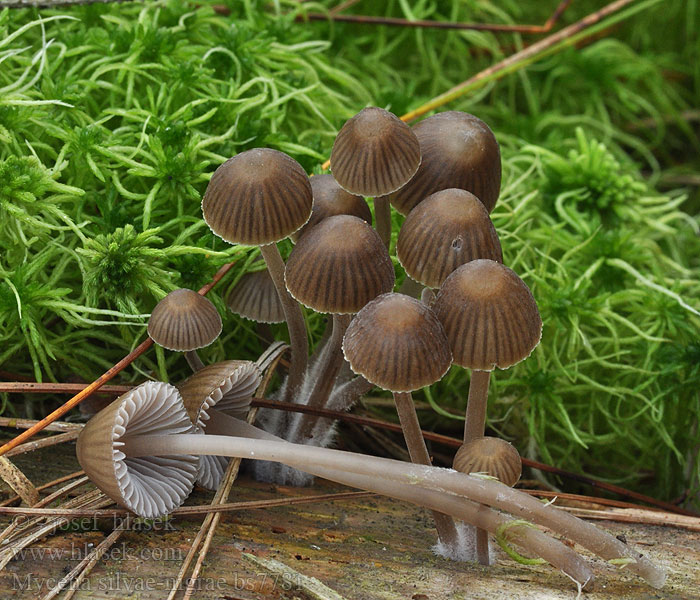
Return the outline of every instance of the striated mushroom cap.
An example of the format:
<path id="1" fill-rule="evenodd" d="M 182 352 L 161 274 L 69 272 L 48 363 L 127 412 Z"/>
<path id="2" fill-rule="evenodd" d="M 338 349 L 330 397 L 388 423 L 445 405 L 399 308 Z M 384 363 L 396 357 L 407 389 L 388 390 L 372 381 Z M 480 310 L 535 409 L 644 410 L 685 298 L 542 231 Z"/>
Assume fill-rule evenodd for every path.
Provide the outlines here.
<path id="1" fill-rule="evenodd" d="M 351 194 L 340 187 L 331 174 L 320 174 L 310 178 L 313 195 L 313 207 L 310 219 L 300 230 L 290 236 L 293 242 L 297 242 L 302 235 L 324 219 L 332 216 L 345 214 L 358 217 L 372 225 L 372 215 L 369 207 L 363 197 Z"/>
<path id="2" fill-rule="evenodd" d="M 397 293 L 388 293 L 380 296 L 368 304 L 357 314 L 348 327 L 343 342 L 343 352 L 353 371 L 363 376 L 371 383 L 388 390 L 399 392 L 412 391 L 436 382 L 447 372 L 451 363 L 449 345 L 442 326 L 430 308 L 413 298 Z"/>
<path id="3" fill-rule="evenodd" d="M 502 262 L 501 246 L 495 229 L 483 204 L 471 193 L 464 190 L 450 188 L 433 194 L 421 202 L 408 215 L 399 233 L 396 250 L 399 261 L 411 278 L 431 288 L 438 288 L 452 271 L 464 263 L 481 258 Z"/>
<path id="4" fill-rule="evenodd" d="M 412 127 L 419 141 L 422 158 L 420 168 L 408 184 L 390 197 L 391 204 L 402 214 L 407 215 L 419 203 L 432 194 L 443 189 L 456 188 L 470 191 L 481 201 L 490 213 L 493 209 L 500 191 L 501 173 L 500 149 L 493 133 L 485 123 L 473 115 L 458 111 L 448 111 L 431 116 Z"/>
<path id="5" fill-rule="evenodd" d="M 488 371 L 497 367 L 505 369 L 527 358 L 541 340 L 542 324 L 535 300 L 526 284 L 510 269 L 492 260 L 480 259 L 465 264 L 456 269 L 444 282 L 433 305 L 433 309 L 444 327 L 447 334 L 455 363 L 467 368 Z"/>
<path id="6" fill-rule="evenodd" d="M 233 312 L 245 318 L 262 323 L 278 323 L 286 321 L 282 304 L 273 281 L 267 269 L 258 271 L 244 274 L 237 283 L 229 292 L 226 298 L 227 307 Z"/>
<path id="7" fill-rule="evenodd" d="M 154 518 L 167 514 L 182 504 L 192 490 L 198 471 L 199 457 L 187 455 L 128 458 L 120 450 L 121 440 L 128 436 L 143 435 L 178 435 L 194 431 L 176 388 L 166 383 L 149 381 L 131 390 L 117 399 L 88 422 L 78 438 L 76 449 L 78 460 L 91 481 L 115 502 L 144 518 Z"/>
<path id="8" fill-rule="evenodd" d="M 217 339 L 222 329 L 222 323 L 220 315 L 215 307 L 207 298 L 189 289 L 179 289 L 171 292 L 156 305 L 149 319 L 147 328 L 148 334 L 155 343 L 169 350 L 178 351 L 189 351 L 208 346 Z"/>
<path id="9" fill-rule="evenodd" d="M 391 113 L 383 109 L 375 107 L 369 107 L 364 109 L 345 123 L 336 137 L 331 154 L 331 170 L 339 185 L 350 193 L 366 196 L 379 196 L 389 194 L 404 186 L 416 172 L 421 162 L 421 154 L 419 142 L 411 128 Z"/>
<path id="10" fill-rule="evenodd" d="M 241 153 L 230 159 L 217 168 L 208 185 L 202 201 L 202 208 L 204 220 L 213 232 L 227 242 L 254 245 L 266 245 L 283 239 L 299 229 L 310 217 L 312 206 L 312 194 L 309 178 L 299 163 L 282 152 L 267 148 L 256 148 Z"/>
<path id="11" fill-rule="evenodd" d="M 341 314 L 355 313 L 375 297 L 392 289 L 395 281 L 394 269 L 387 250 L 375 230 L 360 218 L 347 215 L 339 215 L 325 219 L 301 238 L 289 256 L 285 270 L 285 282 L 290 293 L 296 300 L 318 312 Z"/>
<path id="12" fill-rule="evenodd" d="M 510 487 L 514 486 L 520 478 L 522 471 L 522 460 L 516 448 L 505 440 L 493 437 L 479 437 L 461 446 L 455 455 L 452 468 L 463 473 L 485 473 L 497 479 Z"/>
<path id="13" fill-rule="evenodd" d="M 245 419 L 248 413 L 253 395 L 262 381 L 262 373 L 255 363 L 250 361 L 230 360 L 209 365 L 196 372 L 178 386 L 186 411 L 197 431 L 205 431 L 209 417 L 209 410 L 215 406 L 219 410 L 239 419 Z M 197 483 L 206 489 L 217 490 L 229 461 L 227 457 L 211 456 L 201 456 Z"/>

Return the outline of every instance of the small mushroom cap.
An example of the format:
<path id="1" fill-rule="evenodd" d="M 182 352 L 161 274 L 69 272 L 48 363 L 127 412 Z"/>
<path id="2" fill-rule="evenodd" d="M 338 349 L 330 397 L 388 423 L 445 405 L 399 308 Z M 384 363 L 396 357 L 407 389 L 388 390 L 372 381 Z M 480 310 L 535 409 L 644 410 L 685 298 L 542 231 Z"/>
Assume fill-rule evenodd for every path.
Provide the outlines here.
<path id="1" fill-rule="evenodd" d="M 155 518 L 167 514 L 182 504 L 192 490 L 198 471 L 199 457 L 187 455 L 129 458 L 120 449 L 124 437 L 142 435 L 178 435 L 195 432 L 176 388 L 166 383 L 149 381 L 134 388 L 120 397 L 92 418 L 86 425 L 78 438 L 76 450 L 79 463 L 94 484 L 117 503 L 144 518 Z"/>
<path id="2" fill-rule="evenodd" d="M 404 186 L 416 172 L 421 162 L 421 154 L 419 142 L 411 128 L 391 113 L 383 109 L 375 107 L 369 107 L 364 109 L 345 123 L 336 137 L 331 154 L 331 168 L 333 175 L 340 186 L 351 193 L 366 196 L 379 196 L 389 194 Z"/>
<path id="3" fill-rule="evenodd" d="M 268 270 L 264 269 L 259 271 L 251 272 L 244 274 L 237 283 L 229 292 L 226 298 L 227 305 L 231 311 L 245 318 L 262 323 L 279 323 L 285 321 L 284 311 L 276 288 Z"/>
<path id="4" fill-rule="evenodd" d="M 451 362 L 449 346 L 442 326 L 430 308 L 413 298 L 397 293 L 388 293 L 380 296 L 365 306 L 350 323 L 343 340 L 343 352 L 353 371 L 363 376 L 370 382 L 384 389 L 399 392 L 413 391 L 438 381 L 449 369 Z"/>
<path id="5" fill-rule="evenodd" d="M 473 115 L 458 111 L 448 111 L 431 116 L 415 125 L 413 129 L 420 143 L 422 162 L 416 174 L 408 184 L 390 197 L 391 204 L 401 213 L 407 215 L 417 204 L 436 191 L 449 188 L 465 189 L 473 193 L 485 206 L 490 214 L 493 209 L 500 191 L 501 175 L 500 149 L 493 133 L 485 123 Z"/>
<path id="6" fill-rule="evenodd" d="M 411 278 L 431 288 L 439 288 L 447 276 L 459 266 L 472 260 L 486 258 L 502 262 L 501 246 L 495 229 L 483 204 L 471 192 L 450 188 L 433 194 L 421 202 L 408 215 L 399 233 L 396 250 L 398 259 Z"/>
<path id="7" fill-rule="evenodd" d="M 300 228 L 310 217 L 312 206 L 312 194 L 309 179 L 300 164 L 284 153 L 268 148 L 256 148 L 241 153 L 219 166 L 211 178 L 202 201 L 203 218 L 212 231 L 227 242 L 254 245 L 264 245 L 280 241 Z"/>
<path id="8" fill-rule="evenodd" d="M 497 262 L 486 259 L 478 259 L 458 267 L 444 282 L 432 307 L 444 327 L 448 337 L 455 363 L 466 368 L 489 371 L 497 367 L 505 369 L 527 358 L 541 340 L 542 322 L 534 299 L 528 287 L 512 270 Z"/>
<path id="9" fill-rule="evenodd" d="M 285 282 L 290 293 L 296 300 L 318 312 L 341 314 L 355 313 L 375 297 L 392 289 L 395 281 L 394 269 L 387 250 L 375 230 L 360 218 L 347 215 L 339 215 L 325 219 L 301 238 L 290 254 L 285 269 Z"/>
<path id="10" fill-rule="evenodd" d="M 517 483 L 522 473 L 522 460 L 516 448 L 505 440 L 493 437 L 480 437 L 460 446 L 454 458 L 453 469 L 463 473 L 485 473 L 496 478 L 503 483 L 511 487 Z"/>
<path id="11" fill-rule="evenodd" d="M 180 289 L 172 291 L 158 303 L 152 312 L 147 327 L 148 334 L 155 343 L 169 350 L 178 351 L 190 351 L 207 346 L 217 339 L 222 329 L 222 320 L 216 308 L 207 298 L 189 289 Z"/>
<path id="12" fill-rule="evenodd" d="M 351 194 L 340 187 L 331 174 L 320 174 L 310 178 L 313 194 L 313 207 L 310 219 L 300 230 L 290 236 L 293 241 L 297 242 L 302 235 L 324 219 L 332 216 L 344 214 L 358 217 L 372 225 L 372 216 L 369 206 L 363 197 Z"/>
<path id="13" fill-rule="evenodd" d="M 262 379 L 262 374 L 256 364 L 250 361 L 231 360 L 208 365 L 192 375 L 178 386 L 186 410 L 197 432 L 206 430 L 207 422 L 210 418 L 209 410 L 213 407 L 236 418 L 245 419 L 251 404 L 252 397 Z M 197 483 L 207 489 L 214 490 L 218 488 L 229 461 L 227 457 L 213 456 L 200 456 L 200 462 Z"/>

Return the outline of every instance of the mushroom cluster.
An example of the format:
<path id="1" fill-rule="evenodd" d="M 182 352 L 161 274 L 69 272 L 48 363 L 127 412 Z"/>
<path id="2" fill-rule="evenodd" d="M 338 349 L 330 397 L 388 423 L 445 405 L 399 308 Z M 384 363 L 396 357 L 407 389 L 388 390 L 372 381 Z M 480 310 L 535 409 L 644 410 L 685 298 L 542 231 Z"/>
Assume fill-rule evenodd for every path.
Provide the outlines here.
<path id="1" fill-rule="evenodd" d="M 489 562 L 487 531 L 546 559 L 584 586 L 592 577 L 589 567 L 573 550 L 528 525 L 531 520 L 572 539 L 607 559 L 622 559 L 655 586 L 663 582 L 663 574 L 635 551 L 591 526 L 511 488 L 521 475 L 521 458 L 509 442 L 484 436 L 490 371 L 509 367 L 528 357 L 539 342 L 543 324 L 528 286 L 504 264 L 501 244 L 489 215 L 499 195 L 501 166 L 498 143 L 488 126 L 472 115 L 453 111 L 429 117 L 411 128 L 386 110 L 372 107 L 361 111 L 342 126 L 331 151 L 331 174 L 308 177 L 296 160 L 276 150 L 261 148 L 244 151 L 223 164 L 214 172 L 202 201 L 203 218 L 214 233 L 229 243 L 258 246 L 266 267 L 242 278 L 226 297 L 232 311 L 263 324 L 286 321 L 291 355 L 287 378 L 274 398 L 315 408 L 349 409 L 359 396 L 376 386 L 392 393 L 412 464 L 327 449 L 333 438 L 332 422 L 309 414 L 269 411 L 255 427 L 243 419 L 270 359 L 286 348 L 278 341 L 256 362 L 232 360 L 205 366 L 194 351 L 211 343 L 221 331 L 221 319 L 211 303 L 189 289 L 172 292 L 155 307 L 147 330 L 157 344 L 185 353 L 194 373 L 177 388 L 151 381 L 118 399 L 88 424 L 78 443 L 78 456 L 86 472 L 113 500 L 146 517 L 166 513 L 183 501 L 196 481 L 209 489 L 219 486 L 229 456 L 253 458 L 262 477 L 292 484 L 306 483 L 315 475 L 419 504 L 433 511 L 442 554 L 459 560 L 472 555 L 465 551 L 465 533 L 453 518 L 476 526 L 476 554 L 482 565 Z M 471 370 L 463 444 L 454 459 L 454 471 L 432 467 L 410 392 L 437 382 L 454 364 Z M 310 356 L 304 310 L 330 315 L 325 335 Z M 395 291 L 394 251 L 407 276 L 400 293 Z M 392 208 L 407 216 L 396 239 L 392 240 Z M 276 244 L 288 236 L 296 243 L 285 263 Z M 367 203 L 366 196 L 373 197 L 374 219 Z"/>

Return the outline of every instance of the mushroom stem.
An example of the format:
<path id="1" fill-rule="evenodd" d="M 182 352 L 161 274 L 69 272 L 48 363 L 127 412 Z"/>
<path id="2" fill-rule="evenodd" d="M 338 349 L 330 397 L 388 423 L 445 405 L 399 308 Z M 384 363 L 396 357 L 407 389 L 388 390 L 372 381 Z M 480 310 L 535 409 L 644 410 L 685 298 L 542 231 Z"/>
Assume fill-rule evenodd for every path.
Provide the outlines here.
<path id="1" fill-rule="evenodd" d="M 375 217 L 375 227 L 380 238 L 388 250 L 390 245 L 392 229 L 391 214 L 391 208 L 389 200 L 387 197 L 374 197 Z"/>
<path id="2" fill-rule="evenodd" d="M 268 270 L 276 288 L 282 304 L 290 335 L 291 357 L 289 372 L 285 394 L 285 401 L 291 401 L 300 389 L 306 369 L 308 350 L 308 339 L 303 315 L 300 306 L 291 296 L 285 287 L 284 278 L 284 263 L 279 252 L 278 246 L 274 243 L 260 246 L 261 253 L 266 263 Z"/>
<path id="3" fill-rule="evenodd" d="M 310 467 L 348 472 L 430 490 L 443 490 L 512 514 L 517 517 L 546 527 L 578 543 L 606 560 L 625 558 L 631 559 L 627 566 L 628 570 L 637 574 L 655 588 L 663 587 L 666 573 L 633 548 L 591 524 L 581 520 L 566 512 L 542 503 L 537 499 L 498 482 L 435 467 L 405 463 L 398 461 L 337 450 L 273 441 L 210 435 L 180 434 L 176 435 L 138 435 L 122 437 L 120 450 L 128 457 L 151 456 L 198 455 L 229 456 L 279 462 L 301 469 Z M 340 474 L 336 481 L 341 483 Z"/>
<path id="4" fill-rule="evenodd" d="M 512 520 L 494 510 L 441 491 L 430 490 L 413 486 L 351 473 L 309 467 L 304 470 L 316 476 L 336 482 L 341 475 L 343 484 L 362 489 L 374 491 L 383 495 L 410 502 L 428 508 L 441 514 L 447 513 L 468 523 L 479 525 L 495 535 L 498 528 Z M 557 540 L 554 540 L 539 530 L 522 525 L 514 525 L 506 530 L 505 536 L 508 542 L 516 544 L 534 555 L 542 558 L 584 586 L 594 578 L 585 561 L 575 552 Z M 276 441 L 285 441 L 276 436 L 238 419 L 229 416 L 214 409 L 210 409 L 206 429 L 207 434 L 218 434 Z"/>
<path id="5" fill-rule="evenodd" d="M 332 333 L 328 343 L 328 347 L 320 359 L 322 362 L 319 366 L 317 378 L 307 404 L 311 407 L 317 407 L 324 406 L 329 396 L 338 373 L 343 363 L 342 343 L 343 337 L 351 319 L 350 315 L 333 314 L 333 320 Z"/>
<path id="6" fill-rule="evenodd" d="M 430 288 L 426 287 L 421 291 L 420 298 L 422 303 L 427 306 L 431 306 L 435 300 L 436 296 L 434 291 Z"/>
<path id="7" fill-rule="evenodd" d="M 411 461 L 416 464 L 430 465 L 432 464 L 420 427 L 411 392 L 394 392 L 393 395 Z M 432 512 L 440 540 L 451 550 L 457 550 L 459 542 L 456 526 L 453 519 L 447 515 L 437 512 Z"/>
<path id="8" fill-rule="evenodd" d="M 359 375 L 348 381 L 342 384 L 332 393 L 328 406 L 329 409 L 339 411 L 345 411 L 350 409 L 360 397 L 371 391 L 375 386 L 363 377 Z"/>
<path id="9" fill-rule="evenodd" d="M 193 372 L 196 372 L 204 368 L 204 365 L 196 350 L 193 350 L 184 352 L 184 355 L 189 365 Z"/>
<path id="10" fill-rule="evenodd" d="M 485 431 L 485 422 L 490 375 L 489 371 L 472 370 L 466 413 L 464 433 L 464 443 L 483 436 Z M 476 530 L 476 553 L 479 564 L 488 566 L 490 563 L 488 537 L 487 532 L 481 528 Z"/>
<path id="11" fill-rule="evenodd" d="M 464 432 L 464 444 L 478 437 L 483 437 L 485 430 L 485 422 L 487 403 L 490 375 L 489 371 L 472 370 L 466 412 L 466 416 Z"/>

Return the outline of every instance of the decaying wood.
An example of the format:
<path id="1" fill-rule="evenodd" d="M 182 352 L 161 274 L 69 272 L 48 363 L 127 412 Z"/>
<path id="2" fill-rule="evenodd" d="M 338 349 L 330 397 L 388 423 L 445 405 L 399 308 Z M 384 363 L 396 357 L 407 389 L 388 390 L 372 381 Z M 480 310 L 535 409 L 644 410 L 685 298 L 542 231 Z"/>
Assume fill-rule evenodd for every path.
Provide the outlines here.
<path id="1" fill-rule="evenodd" d="M 21 497 L 24 502 L 30 506 L 39 501 L 39 494 L 32 482 L 25 476 L 23 472 L 19 469 L 6 457 L 2 456 L 0 459 L 0 477 L 17 495 Z"/>

